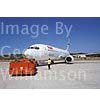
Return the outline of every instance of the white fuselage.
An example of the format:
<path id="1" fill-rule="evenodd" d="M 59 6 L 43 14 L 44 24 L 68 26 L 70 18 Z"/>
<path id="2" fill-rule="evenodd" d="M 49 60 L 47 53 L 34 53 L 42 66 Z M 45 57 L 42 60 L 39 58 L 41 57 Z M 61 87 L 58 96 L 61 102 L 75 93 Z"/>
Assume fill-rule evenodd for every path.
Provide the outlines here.
<path id="1" fill-rule="evenodd" d="M 34 45 L 33 45 L 26 49 L 24 53 L 25 56 L 30 59 L 35 58 L 37 60 L 47 60 L 48 58 L 53 59 L 58 59 L 66 57 L 70 55 L 68 51 L 67 50 L 63 50 L 49 45 L 40 44 L 36 44 Z"/>

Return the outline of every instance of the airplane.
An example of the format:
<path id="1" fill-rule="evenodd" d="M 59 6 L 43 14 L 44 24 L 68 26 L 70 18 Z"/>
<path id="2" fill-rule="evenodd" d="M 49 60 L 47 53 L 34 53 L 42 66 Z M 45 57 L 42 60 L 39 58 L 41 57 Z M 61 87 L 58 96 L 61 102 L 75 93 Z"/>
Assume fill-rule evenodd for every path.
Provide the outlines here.
<path id="1" fill-rule="evenodd" d="M 26 58 L 31 59 L 35 59 L 37 62 L 43 60 L 48 60 L 49 57 L 54 63 L 54 60 L 61 59 L 65 59 L 63 60 L 67 63 L 73 63 L 74 59 L 72 55 L 71 56 L 67 48 L 66 50 L 65 50 L 58 48 L 48 45 L 42 44 L 36 44 L 29 46 L 24 52 L 24 56 L 25 54 Z"/>

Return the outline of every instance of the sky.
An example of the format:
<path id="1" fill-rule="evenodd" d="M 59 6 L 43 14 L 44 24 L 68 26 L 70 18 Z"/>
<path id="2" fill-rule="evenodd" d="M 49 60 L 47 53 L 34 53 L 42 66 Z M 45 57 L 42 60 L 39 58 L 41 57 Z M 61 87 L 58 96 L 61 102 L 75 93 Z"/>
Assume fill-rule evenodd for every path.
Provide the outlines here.
<path id="1" fill-rule="evenodd" d="M 19 49 L 21 52 L 28 47 L 33 44 L 38 44 L 36 43 L 42 44 L 46 44 L 54 46 L 62 49 L 66 49 L 67 44 L 68 40 L 66 36 L 67 36 L 68 33 L 67 32 L 70 28 L 71 25 L 72 27 L 70 31 L 70 40 L 71 38 L 70 47 L 70 52 L 80 52 L 89 53 L 100 52 L 100 18 L 80 18 L 72 17 L 74 18 L 68 17 L 51 17 L 53 18 L 45 17 L 44 18 L 42 17 L 38 18 L 34 17 L 33 18 L 23 17 L 16 17 L 12 18 L 10 17 L 8 18 L 0 18 L 0 53 L 3 48 L 3 53 L 7 54 L 9 53 L 13 53 L 14 50 Z M 19 28 L 19 30 L 17 34 L 15 29 L 13 33 L 12 34 L 10 29 L 7 31 L 6 25 L 17 25 Z M 62 27 L 61 27 L 63 32 L 60 35 L 60 29 L 58 30 L 59 34 L 57 33 L 56 32 L 58 28 L 60 25 L 60 23 L 58 27 L 57 28 L 57 24 L 58 22 L 62 23 Z M 22 32 L 22 27 L 23 25 L 27 25 L 28 27 L 28 32 L 27 34 L 25 29 L 23 29 L 24 35 Z M 40 28 L 44 25 L 48 26 L 48 31 L 47 28 L 45 29 L 44 30 L 45 33 L 41 32 L 42 28 Z M 34 26 L 33 30 L 34 32 L 32 34 L 31 29 L 32 28 L 30 28 L 33 24 Z M 35 35 L 36 31 L 38 26 L 38 35 Z M 66 26 L 68 30 L 66 32 Z"/>

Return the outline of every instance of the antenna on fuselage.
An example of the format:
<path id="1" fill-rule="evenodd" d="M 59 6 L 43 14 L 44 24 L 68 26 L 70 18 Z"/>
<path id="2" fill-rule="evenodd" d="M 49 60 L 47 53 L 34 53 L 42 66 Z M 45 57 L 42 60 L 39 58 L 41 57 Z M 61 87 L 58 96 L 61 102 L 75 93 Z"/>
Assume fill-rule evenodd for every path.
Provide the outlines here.
<path id="1" fill-rule="evenodd" d="M 66 49 L 68 52 L 71 44 L 71 40 L 70 36 L 72 35 L 68 35 L 67 38 L 67 47 Z"/>

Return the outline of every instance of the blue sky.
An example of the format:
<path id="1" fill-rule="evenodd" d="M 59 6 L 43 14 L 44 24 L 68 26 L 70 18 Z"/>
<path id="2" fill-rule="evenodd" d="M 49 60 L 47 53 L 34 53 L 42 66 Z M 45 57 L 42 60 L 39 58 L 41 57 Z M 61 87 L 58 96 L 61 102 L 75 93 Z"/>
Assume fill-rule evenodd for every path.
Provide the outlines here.
<path id="1" fill-rule="evenodd" d="M 39 34 L 38 37 L 34 38 L 33 38 L 31 34 L 26 35 L 18 34 L 1 34 L 1 24 L 0 25 L 0 49 L 4 46 L 10 46 L 10 48 L 5 49 L 5 51 L 3 52 L 7 53 L 11 52 L 12 53 L 14 49 L 20 49 L 21 51 L 31 45 L 36 43 L 40 43 L 47 44 L 55 46 L 59 48 L 66 49 L 67 41 L 66 37 L 66 33 L 64 30 L 63 34 L 60 35 L 56 34 L 56 22 L 61 22 L 67 26 L 73 25 L 73 27 L 71 31 L 71 41 L 70 52 L 84 52 L 89 53 L 96 52 L 100 52 L 100 18 L 62 18 L 64 17 L 60 18 L 59 17 L 57 18 L 0 18 L 0 23 L 4 22 L 3 23 L 6 25 L 12 24 L 15 25 L 15 24 L 19 25 L 19 27 L 24 24 L 27 24 L 29 27 L 34 24 L 35 25 L 39 25 L 40 27 L 44 24 L 48 25 L 49 28 L 48 33 L 49 34 L 42 34 L 39 30 Z M 5 32 L 5 29 L 4 30 Z"/>

